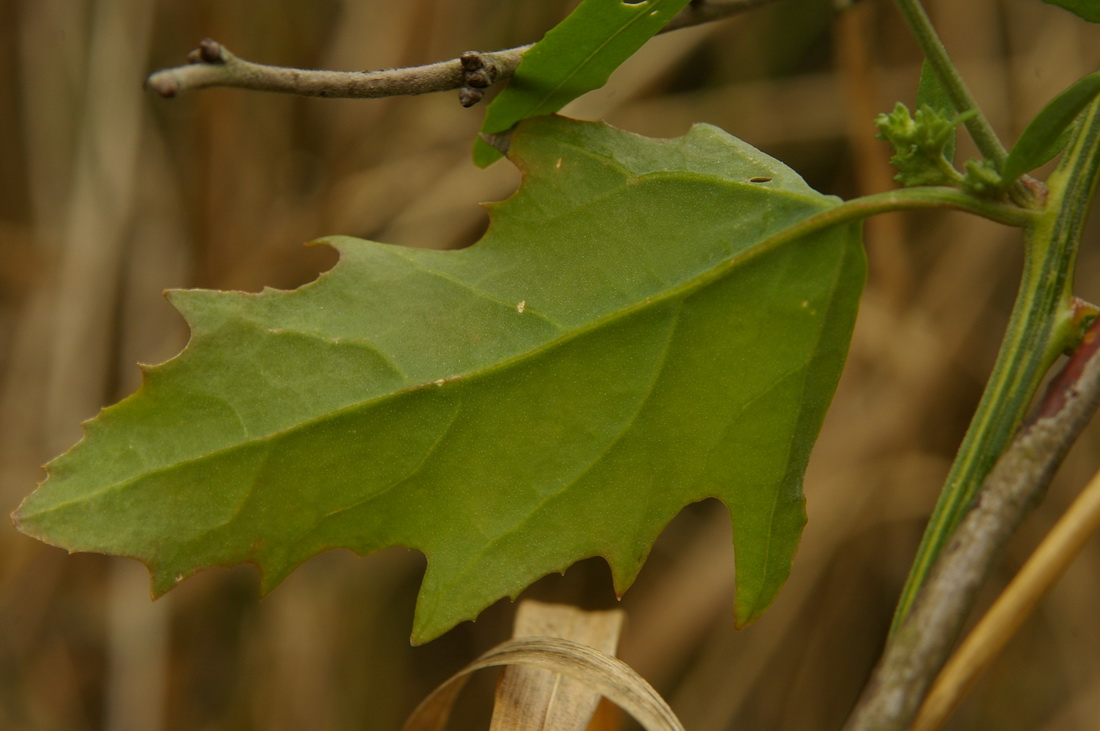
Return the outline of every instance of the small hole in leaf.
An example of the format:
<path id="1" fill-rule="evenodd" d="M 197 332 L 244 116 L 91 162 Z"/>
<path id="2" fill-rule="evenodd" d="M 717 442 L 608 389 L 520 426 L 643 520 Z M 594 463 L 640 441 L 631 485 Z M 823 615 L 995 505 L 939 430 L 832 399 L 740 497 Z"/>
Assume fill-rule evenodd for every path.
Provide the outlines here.
<path id="1" fill-rule="evenodd" d="M 760 183 L 769 182 L 773 179 L 770 177 L 760 176 L 756 176 L 749 179 L 749 182 L 756 183 Z"/>

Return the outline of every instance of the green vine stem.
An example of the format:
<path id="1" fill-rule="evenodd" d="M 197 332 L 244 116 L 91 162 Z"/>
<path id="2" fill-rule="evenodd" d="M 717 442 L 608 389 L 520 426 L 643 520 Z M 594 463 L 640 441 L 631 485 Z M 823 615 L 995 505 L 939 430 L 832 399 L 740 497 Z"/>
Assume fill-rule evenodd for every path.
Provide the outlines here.
<path id="1" fill-rule="evenodd" d="M 897 0 L 898 8 L 921 48 L 957 113 L 974 112 L 965 122 L 966 127 L 982 155 L 1000 168 L 1008 153 L 985 116 L 956 68 L 950 59 L 944 46 L 919 0 Z"/>
<path id="2" fill-rule="evenodd" d="M 899 10 L 914 36 L 944 91 L 959 115 L 966 115 L 964 124 L 982 156 L 999 171 L 1003 166 L 1008 153 L 957 69 L 952 62 L 943 44 L 919 0 L 896 0 Z M 1008 192 L 1013 201 L 1024 207 L 1037 208 L 1042 205 L 1042 191 L 1029 184 L 1027 180 L 1017 180 L 1011 185 Z"/>
<path id="3" fill-rule="evenodd" d="M 895 630 L 908 613 L 934 561 L 973 500 L 976 492 L 1018 427 L 1044 374 L 1063 351 L 1073 347 L 1082 334 L 1080 321 L 1075 317 L 1071 291 L 1074 267 L 1082 229 L 1100 174 L 1100 99 L 1085 109 L 1075 135 L 1048 184 L 1049 190 L 1046 206 L 1025 230 L 1025 263 L 1018 295 L 1001 348 L 988 383 L 929 522 L 896 610 L 893 626 Z"/>
<path id="4" fill-rule="evenodd" d="M 911 210 L 934 209 L 938 210 L 949 209 L 964 211 L 1004 225 L 1028 229 L 1037 221 L 1038 212 L 982 197 L 948 186 L 915 186 L 865 196 L 849 200 L 836 207 L 810 217 L 777 235 L 785 241 L 833 226 L 854 221 L 860 221 L 877 214 Z"/>

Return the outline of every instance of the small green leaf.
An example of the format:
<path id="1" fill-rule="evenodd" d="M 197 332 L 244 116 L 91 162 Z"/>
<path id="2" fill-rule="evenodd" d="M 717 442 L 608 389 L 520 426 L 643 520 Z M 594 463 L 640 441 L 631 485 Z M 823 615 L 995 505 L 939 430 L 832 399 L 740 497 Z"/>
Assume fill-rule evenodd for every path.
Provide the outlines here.
<path id="1" fill-rule="evenodd" d="M 1039 167 L 1055 157 L 1065 145 L 1069 129 L 1078 115 L 1100 92 L 1100 72 L 1094 72 L 1081 79 L 1056 97 L 1043 108 L 1029 124 L 1006 158 L 1001 174 L 1006 184 Z"/>
<path id="2" fill-rule="evenodd" d="M 935 111 L 944 119 L 953 119 L 958 113 L 930 63 L 926 59 L 922 64 L 916 97 L 916 108 L 927 107 Z M 952 134 L 945 143 L 941 154 L 948 162 L 953 164 L 957 138 L 957 134 Z"/>
<path id="3" fill-rule="evenodd" d="M 309 557 L 336 547 L 366 554 L 397 544 L 422 551 L 428 558 L 413 629 L 414 642 L 427 641 L 540 578 L 590 556 L 605 556 L 619 594 L 631 585 L 660 531 L 685 505 L 714 496 L 726 503 L 732 518 L 737 578 L 735 613 L 740 625 L 751 621 L 770 604 L 787 577 L 805 518 L 802 476 L 846 354 L 866 267 L 857 224 L 847 224 L 797 238 L 784 231 L 840 202 L 812 191 L 792 170 L 713 127 L 698 125 L 682 138 L 652 141 L 599 124 L 543 117 L 523 121 L 512 135 L 509 155 L 525 175 L 519 192 L 491 209 L 491 226 L 482 241 L 462 251 L 413 250 L 344 237 L 328 240 L 342 255 L 336 267 L 299 290 L 252 293 L 174 291 L 170 300 L 187 318 L 193 335 L 183 354 L 146 369 L 141 390 L 86 423 L 84 440 L 47 466 L 48 477 L 14 515 L 20 531 L 72 551 L 97 551 L 138 558 L 149 567 L 156 595 L 204 567 L 254 562 L 266 593 Z"/>
<path id="4" fill-rule="evenodd" d="M 605 84 L 612 72 L 637 51 L 684 7 L 689 0 L 642 0 L 635 2 L 620 0 L 584 0 L 573 12 L 550 31 L 526 53 L 506 89 L 489 105 L 481 131 L 483 135 L 491 136 L 506 132 L 522 119 L 555 113 L 570 101 Z M 479 138 L 475 143 L 474 158 L 477 165 L 484 167 L 502 157 L 499 150 Z"/>
<path id="5" fill-rule="evenodd" d="M 1090 22 L 1096 23 L 1100 23 L 1100 1 L 1096 0 L 1043 0 L 1047 3 L 1059 6 L 1069 11 Z"/>

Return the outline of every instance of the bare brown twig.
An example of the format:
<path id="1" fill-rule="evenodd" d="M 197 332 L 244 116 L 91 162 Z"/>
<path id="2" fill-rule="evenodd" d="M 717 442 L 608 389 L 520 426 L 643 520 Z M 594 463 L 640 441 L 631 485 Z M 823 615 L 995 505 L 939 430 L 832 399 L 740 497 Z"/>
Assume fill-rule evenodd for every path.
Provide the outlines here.
<path id="1" fill-rule="evenodd" d="M 228 87 L 311 96 L 339 98 L 376 98 L 431 93 L 458 89 L 460 101 L 467 108 L 482 99 L 484 89 L 512 76 L 523 55 L 533 44 L 492 52 L 468 51 L 458 58 L 421 66 L 370 71 L 309 70 L 260 64 L 241 59 L 213 39 L 205 39 L 188 56 L 188 64 L 155 72 L 146 79 L 146 87 L 168 99 L 184 91 L 213 87 Z M 665 32 L 721 19 L 766 3 L 772 0 L 694 0 L 661 31 Z"/>
<path id="2" fill-rule="evenodd" d="M 146 87 L 165 97 L 173 97 L 182 91 L 218 86 L 336 98 L 376 98 L 405 95 L 414 95 L 460 88 L 460 99 L 464 106 L 470 106 L 481 98 L 481 90 L 500 80 L 510 77 L 528 46 L 490 53 L 467 52 L 457 59 L 417 67 L 363 72 L 350 71 L 308 70 L 259 64 L 240 59 L 219 43 L 211 39 L 204 39 L 198 48 L 188 55 L 188 65 L 155 72 L 146 80 Z"/>
<path id="3" fill-rule="evenodd" d="M 1008 539 L 1045 491 L 1059 464 L 1100 404 L 1100 320 L 1093 324 L 1061 373 L 1051 384 L 1036 413 L 997 462 L 975 502 L 939 559 L 908 617 L 892 637 L 846 727 L 850 731 L 873 729 L 880 731 L 908 728 L 933 680 L 945 662 L 973 604 L 976 595 Z"/>

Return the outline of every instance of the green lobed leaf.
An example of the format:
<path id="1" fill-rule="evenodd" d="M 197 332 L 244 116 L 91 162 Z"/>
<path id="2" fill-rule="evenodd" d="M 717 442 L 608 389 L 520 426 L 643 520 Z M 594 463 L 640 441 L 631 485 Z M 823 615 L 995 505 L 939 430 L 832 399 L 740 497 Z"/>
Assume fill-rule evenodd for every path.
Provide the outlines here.
<path id="1" fill-rule="evenodd" d="M 1090 22 L 1096 23 L 1100 23 L 1100 0 L 1044 0 L 1044 2 L 1061 7 L 1069 11 Z"/>
<path id="2" fill-rule="evenodd" d="M 572 100 L 605 84 L 611 73 L 636 52 L 686 5 L 689 0 L 583 0 L 575 10 L 525 53 L 507 87 L 489 104 L 481 131 L 482 135 L 495 135 L 508 131 L 521 119 L 555 113 Z M 480 138 L 475 142 L 474 161 L 483 168 L 499 159 L 502 153 Z"/>
<path id="3" fill-rule="evenodd" d="M 847 351 L 866 266 L 857 224 L 837 226 L 804 238 L 783 237 L 783 230 L 839 203 L 810 189 L 793 171 L 714 127 L 698 125 L 681 139 L 649 140 L 602 125 L 551 117 L 526 120 L 514 131 L 509 152 L 525 179 L 515 196 L 491 207 L 491 227 L 480 243 L 461 251 L 416 250 L 343 237 L 327 239 L 342 255 L 336 267 L 297 291 L 230 292 L 176 291 L 169 297 L 190 323 L 192 339 L 179 357 L 147 368 L 139 391 L 87 422 L 84 440 L 47 466 L 48 477 L 14 515 L 20 531 L 72 551 L 97 551 L 138 558 L 149 567 L 157 596 L 203 567 L 254 562 L 266 593 L 309 557 L 335 547 L 365 554 L 399 544 L 428 556 L 413 627 L 414 642 L 426 642 L 545 575 L 588 557 L 605 556 L 619 594 L 629 588 L 662 528 L 687 504 L 715 496 L 732 512 L 737 579 L 736 618 L 743 625 L 765 610 L 786 579 L 805 518 L 801 478 Z"/>
<path id="4" fill-rule="evenodd" d="M 1003 166 L 1002 176 L 1006 184 L 1039 167 L 1055 157 L 1066 144 L 1069 129 L 1078 115 L 1100 92 L 1100 72 L 1095 72 L 1082 78 L 1056 97 L 1044 107 L 1028 125 L 1008 155 Z"/>

